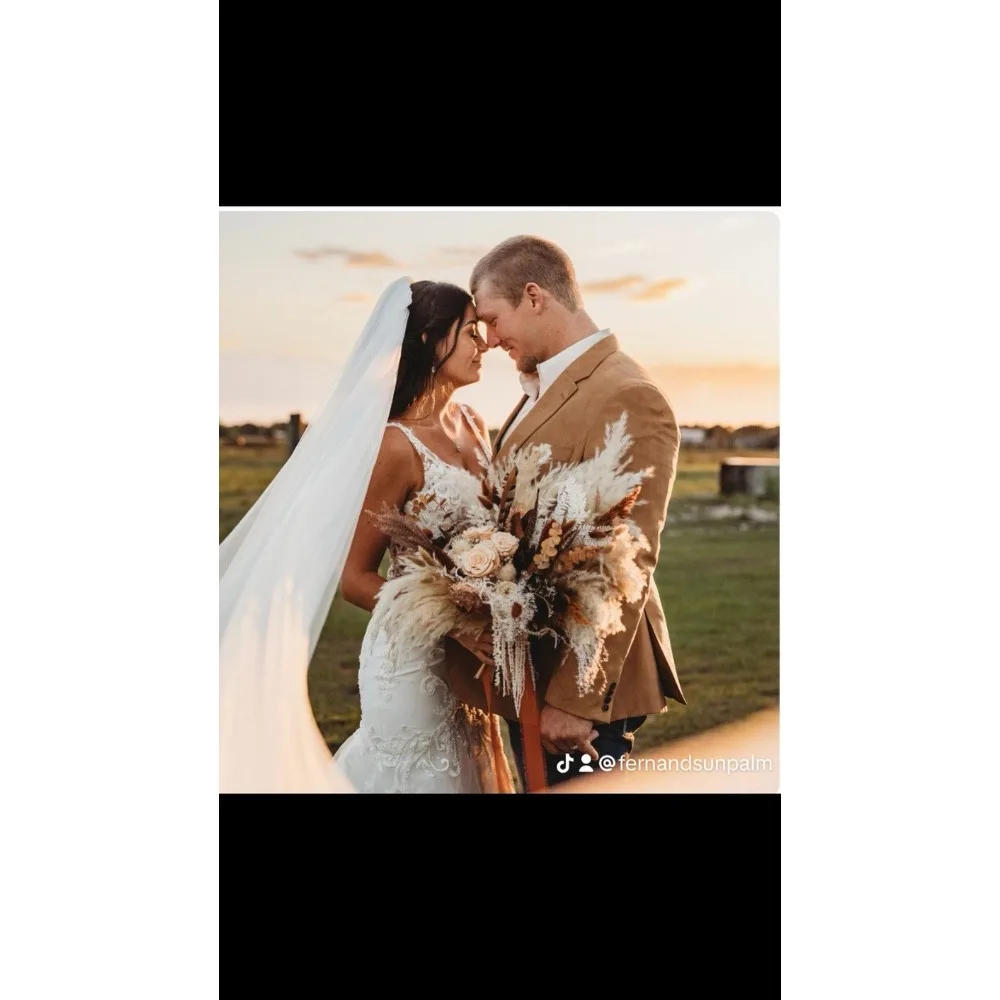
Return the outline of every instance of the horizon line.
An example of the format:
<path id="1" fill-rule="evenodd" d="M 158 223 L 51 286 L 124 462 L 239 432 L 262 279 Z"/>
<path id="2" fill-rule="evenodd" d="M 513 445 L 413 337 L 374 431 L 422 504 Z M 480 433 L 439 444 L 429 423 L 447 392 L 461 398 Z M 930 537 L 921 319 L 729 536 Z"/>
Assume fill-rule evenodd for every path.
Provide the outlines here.
<path id="1" fill-rule="evenodd" d="M 711 429 L 715 427 L 720 427 L 728 429 L 736 429 L 748 427 L 760 427 L 766 429 L 780 429 L 780 422 L 774 423 L 761 421 L 736 424 L 717 422 L 711 423 L 701 422 L 677 424 L 679 429 Z M 251 420 L 229 421 L 219 420 L 220 426 L 230 428 L 242 426 L 269 427 L 288 423 L 291 413 L 282 418 L 268 421 Z M 298 414 L 306 424 L 308 422 L 300 411 L 291 411 Z M 501 425 L 496 426 L 487 429 L 498 430 Z"/>

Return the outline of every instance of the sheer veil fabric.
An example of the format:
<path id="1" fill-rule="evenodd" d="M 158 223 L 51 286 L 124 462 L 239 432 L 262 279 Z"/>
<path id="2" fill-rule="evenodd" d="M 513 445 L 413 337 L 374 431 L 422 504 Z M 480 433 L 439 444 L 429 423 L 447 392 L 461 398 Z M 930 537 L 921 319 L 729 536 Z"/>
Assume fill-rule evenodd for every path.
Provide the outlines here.
<path id="1" fill-rule="evenodd" d="M 334 762 L 313 715 L 307 689 L 308 666 L 335 595 L 389 415 L 411 296 L 409 277 L 391 283 L 380 296 L 341 375 L 315 421 L 310 423 L 295 450 L 259 499 L 220 546 L 220 793 L 319 793 L 356 791 Z"/>

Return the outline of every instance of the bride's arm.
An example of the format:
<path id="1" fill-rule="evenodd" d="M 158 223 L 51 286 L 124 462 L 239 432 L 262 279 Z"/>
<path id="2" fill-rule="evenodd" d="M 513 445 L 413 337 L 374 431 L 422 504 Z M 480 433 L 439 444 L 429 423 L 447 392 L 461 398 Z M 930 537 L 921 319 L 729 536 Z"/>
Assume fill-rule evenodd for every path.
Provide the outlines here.
<path id="1" fill-rule="evenodd" d="M 376 597 L 385 581 L 378 571 L 388 545 L 388 538 L 375 527 L 366 511 L 378 511 L 385 502 L 400 510 L 410 495 L 418 486 L 422 472 L 414 450 L 401 432 L 387 428 L 378 454 L 352 542 L 341 577 L 341 594 L 346 601 L 371 613 L 375 606 Z"/>

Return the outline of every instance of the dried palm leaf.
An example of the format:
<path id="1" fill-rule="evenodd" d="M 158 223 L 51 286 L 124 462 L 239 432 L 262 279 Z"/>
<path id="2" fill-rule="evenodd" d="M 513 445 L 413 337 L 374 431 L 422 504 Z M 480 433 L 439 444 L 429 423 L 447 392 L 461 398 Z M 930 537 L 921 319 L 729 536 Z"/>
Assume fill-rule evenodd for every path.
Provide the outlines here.
<path id="1" fill-rule="evenodd" d="M 612 524 L 617 519 L 627 518 L 641 491 L 641 485 L 637 485 L 631 489 L 613 506 L 593 521 L 595 526 Z"/>
<path id="2" fill-rule="evenodd" d="M 393 542 L 404 551 L 424 550 L 449 571 L 456 568 L 453 561 L 440 545 L 436 544 L 428 531 L 422 528 L 410 517 L 387 503 L 383 503 L 381 509 L 377 512 L 366 510 L 374 525 Z"/>

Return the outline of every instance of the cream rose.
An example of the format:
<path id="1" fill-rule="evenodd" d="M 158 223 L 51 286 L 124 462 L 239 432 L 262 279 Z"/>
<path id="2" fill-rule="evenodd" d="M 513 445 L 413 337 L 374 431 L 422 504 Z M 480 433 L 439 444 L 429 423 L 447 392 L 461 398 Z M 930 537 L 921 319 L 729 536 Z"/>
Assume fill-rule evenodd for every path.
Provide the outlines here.
<path id="1" fill-rule="evenodd" d="M 479 578 L 491 575 L 500 567 L 500 558 L 495 548 L 487 542 L 480 542 L 462 557 L 462 564 L 465 571 L 470 576 Z"/>
<path id="2" fill-rule="evenodd" d="M 493 545 L 496 549 L 501 559 L 508 559 L 516 552 L 519 545 L 519 540 L 514 536 L 506 532 L 501 531 L 494 534 L 490 540 Z"/>
<path id="3" fill-rule="evenodd" d="M 490 538 L 493 534 L 494 529 L 488 525 L 482 525 L 480 526 L 470 527 L 463 532 L 462 537 L 474 543 L 482 542 Z"/>
<path id="4" fill-rule="evenodd" d="M 500 569 L 497 575 L 499 580 L 507 582 L 513 582 L 516 578 L 517 573 L 515 568 L 511 562 L 506 562 Z"/>

